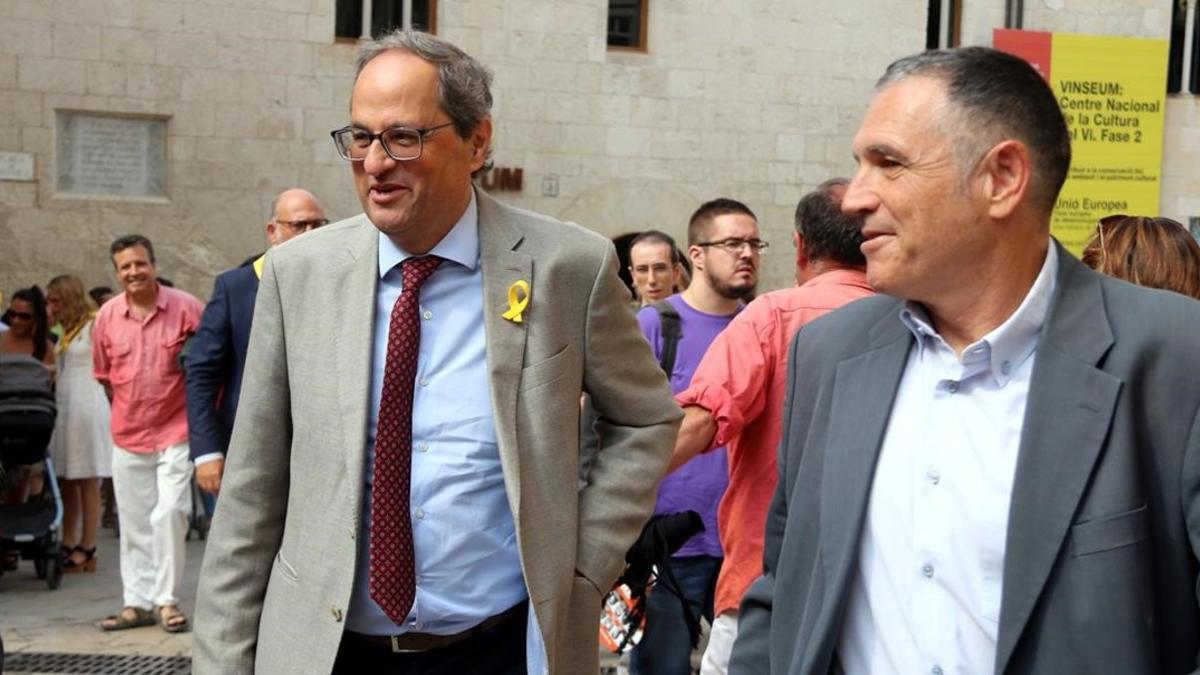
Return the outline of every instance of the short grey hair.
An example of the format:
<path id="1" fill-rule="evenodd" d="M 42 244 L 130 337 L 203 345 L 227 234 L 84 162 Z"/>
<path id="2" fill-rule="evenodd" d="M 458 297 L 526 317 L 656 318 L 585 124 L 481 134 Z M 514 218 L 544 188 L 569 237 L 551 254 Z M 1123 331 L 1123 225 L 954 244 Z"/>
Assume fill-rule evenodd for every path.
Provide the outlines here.
<path id="1" fill-rule="evenodd" d="M 457 134 L 466 140 L 482 121 L 490 116 L 493 98 L 490 88 L 493 77 L 491 70 L 452 43 L 426 32 L 399 29 L 363 43 L 360 47 L 356 63 L 355 81 L 369 62 L 387 51 L 400 50 L 413 54 L 437 67 L 439 78 L 439 105 L 451 119 Z M 486 150 L 485 162 L 475 175 L 492 167 L 492 148 Z"/>
<path id="2" fill-rule="evenodd" d="M 877 84 L 877 91 L 912 76 L 923 76 L 938 79 L 945 84 L 948 100 L 955 114 L 952 120 L 956 135 L 957 159 L 965 175 L 994 144 L 1006 139 L 1018 139 L 1029 148 L 1033 158 L 1032 197 L 1047 213 L 1052 210 L 1069 170 L 1071 155 L 1070 138 L 1066 123 L 1053 91 L 1036 69 L 1022 58 L 982 46 L 953 49 L 928 51 L 903 58 L 892 63 Z"/>

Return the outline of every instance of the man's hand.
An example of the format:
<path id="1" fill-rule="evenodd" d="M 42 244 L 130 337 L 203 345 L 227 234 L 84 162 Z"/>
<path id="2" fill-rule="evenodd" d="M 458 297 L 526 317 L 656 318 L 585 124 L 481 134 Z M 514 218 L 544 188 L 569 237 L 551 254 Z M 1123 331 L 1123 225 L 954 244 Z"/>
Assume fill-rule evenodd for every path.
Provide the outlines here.
<path id="1" fill-rule="evenodd" d="M 219 493 L 225 462 L 223 458 L 221 459 L 216 459 L 197 465 L 195 469 L 195 473 L 198 486 L 203 490 L 214 495 Z"/>

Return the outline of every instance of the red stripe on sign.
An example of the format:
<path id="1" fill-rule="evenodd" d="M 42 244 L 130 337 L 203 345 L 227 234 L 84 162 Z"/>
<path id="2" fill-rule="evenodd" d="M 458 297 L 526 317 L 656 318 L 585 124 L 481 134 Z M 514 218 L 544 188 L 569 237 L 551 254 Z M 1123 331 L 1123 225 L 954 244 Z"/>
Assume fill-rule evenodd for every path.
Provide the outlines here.
<path id="1" fill-rule="evenodd" d="M 993 29 L 993 46 L 997 49 L 1023 58 L 1033 65 L 1049 83 L 1051 75 L 1052 34 L 1048 32 L 1030 31 L 1007 29 Z"/>

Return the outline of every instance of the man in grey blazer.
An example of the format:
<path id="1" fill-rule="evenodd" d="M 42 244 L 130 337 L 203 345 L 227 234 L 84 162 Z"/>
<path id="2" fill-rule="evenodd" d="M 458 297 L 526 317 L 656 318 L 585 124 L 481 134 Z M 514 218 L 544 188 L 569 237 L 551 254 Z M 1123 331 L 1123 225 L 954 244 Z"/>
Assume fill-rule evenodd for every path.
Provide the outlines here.
<path id="1" fill-rule="evenodd" d="M 1071 160 L 1068 132 L 1053 93 L 1038 73 L 1020 59 L 987 49 L 969 48 L 910 56 L 889 66 L 853 144 L 859 167 L 842 207 L 862 214 L 869 282 L 886 295 L 862 300 L 805 327 L 793 343 L 778 485 L 767 521 L 764 573 L 745 597 L 730 672 L 742 675 L 831 673 L 1180 673 L 1196 671 L 1200 624 L 1196 599 L 1200 509 L 1200 305 L 1184 296 L 1140 288 L 1092 273 L 1049 237 L 1050 215 Z"/>
<path id="2" fill-rule="evenodd" d="M 257 298 L 244 390 L 230 447 L 219 512 L 211 533 L 198 592 L 194 662 L 197 673 L 585 673 L 598 671 L 597 634 L 601 598 L 623 567 L 623 557 L 650 512 L 680 416 L 628 306 L 610 242 L 577 226 L 502 205 L 471 186 L 471 176 L 487 165 L 491 138 L 489 71 L 453 45 L 427 34 L 398 32 L 363 46 L 351 100 L 350 126 L 332 133 L 339 153 L 350 162 L 364 212 L 270 251 Z M 581 393 L 587 391 L 600 419 L 603 442 L 581 487 L 578 431 Z"/>

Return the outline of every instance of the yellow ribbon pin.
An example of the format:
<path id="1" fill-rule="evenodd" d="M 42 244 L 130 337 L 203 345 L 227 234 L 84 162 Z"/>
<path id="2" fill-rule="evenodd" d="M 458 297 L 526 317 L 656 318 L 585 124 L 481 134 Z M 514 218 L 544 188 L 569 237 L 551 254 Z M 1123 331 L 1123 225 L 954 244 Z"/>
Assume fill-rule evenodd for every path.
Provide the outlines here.
<path id="1" fill-rule="evenodd" d="M 522 280 L 518 280 L 511 285 L 508 289 L 508 301 L 509 307 L 502 317 L 515 323 L 523 323 L 522 314 L 528 306 L 530 301 L 530 287 L 527 281 Z"/>

